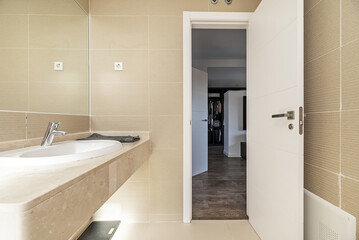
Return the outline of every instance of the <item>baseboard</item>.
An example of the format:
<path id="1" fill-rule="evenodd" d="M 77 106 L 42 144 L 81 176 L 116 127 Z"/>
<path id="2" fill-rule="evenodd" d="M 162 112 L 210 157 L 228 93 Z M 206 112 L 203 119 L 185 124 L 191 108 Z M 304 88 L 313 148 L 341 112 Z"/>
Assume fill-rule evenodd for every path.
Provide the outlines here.
<path id="1" fill-rule="evenodd" d="M 231 153 L 226 156 L 231 158 L 232 157 L 241 157 L 241 154 L 239 153 Z"/>

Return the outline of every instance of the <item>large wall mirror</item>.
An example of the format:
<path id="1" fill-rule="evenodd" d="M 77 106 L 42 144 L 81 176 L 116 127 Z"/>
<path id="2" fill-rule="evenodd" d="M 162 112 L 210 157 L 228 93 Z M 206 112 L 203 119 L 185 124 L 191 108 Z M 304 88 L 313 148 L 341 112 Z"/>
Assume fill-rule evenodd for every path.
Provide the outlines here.
<path id="1" fill-rule="evenodd" d="M 88 16 L 86 6 L 79 0 L 0 0 L 0 111 L 17 111 L 47 113 L 73 114 L 88 115 L 88 110 L 88 30 Z"/>

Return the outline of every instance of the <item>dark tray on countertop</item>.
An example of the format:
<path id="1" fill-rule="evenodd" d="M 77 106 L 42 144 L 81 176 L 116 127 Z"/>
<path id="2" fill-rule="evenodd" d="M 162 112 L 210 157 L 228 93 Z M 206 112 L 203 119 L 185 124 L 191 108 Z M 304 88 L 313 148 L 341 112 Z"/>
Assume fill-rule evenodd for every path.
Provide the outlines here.
<path id="1" fill-rule="evenodd" d="M 79 140 L 113 140 L 118 141 L 124 143 L 128 143 L 135 142 L 141 139 L 140 138 L 139 136 L 106 136 L 96 133 L 95 133 L 90 136 L 86 138 L 76 139 Z"/>

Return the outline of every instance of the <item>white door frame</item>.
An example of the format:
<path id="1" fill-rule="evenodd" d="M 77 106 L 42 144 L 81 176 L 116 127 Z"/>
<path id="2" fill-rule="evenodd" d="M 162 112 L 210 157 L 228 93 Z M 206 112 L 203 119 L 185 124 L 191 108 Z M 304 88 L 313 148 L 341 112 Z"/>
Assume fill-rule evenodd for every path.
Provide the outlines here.
<path id="1" fill-rule="evenodd" d="M 228 13 L 222 12 L 183 12 L 183 223 L 190 223 L 192 219 L 192 123 L 192 46 L 192 28 L 211 29 L 247 29 L 249 18 L 252 13 L 240 12 L 236 13 L 232 12 Z"/>

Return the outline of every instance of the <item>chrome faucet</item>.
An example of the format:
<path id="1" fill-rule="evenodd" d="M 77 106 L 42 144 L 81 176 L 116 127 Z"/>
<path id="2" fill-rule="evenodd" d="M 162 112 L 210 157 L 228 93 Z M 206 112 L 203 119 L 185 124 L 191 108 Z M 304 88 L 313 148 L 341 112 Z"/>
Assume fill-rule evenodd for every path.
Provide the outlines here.
<path id="1" fill-rule="evenodd" d="M 54 136 L 59 135 L 63 136 L 67 134 L 65 131 L 58 131 L 57 129 L 61 122 L 49 122 L 49 124 L 46 131 L 42 141 L 41 146 L 49 146 L 52 144 L 54 137 Z"/>

